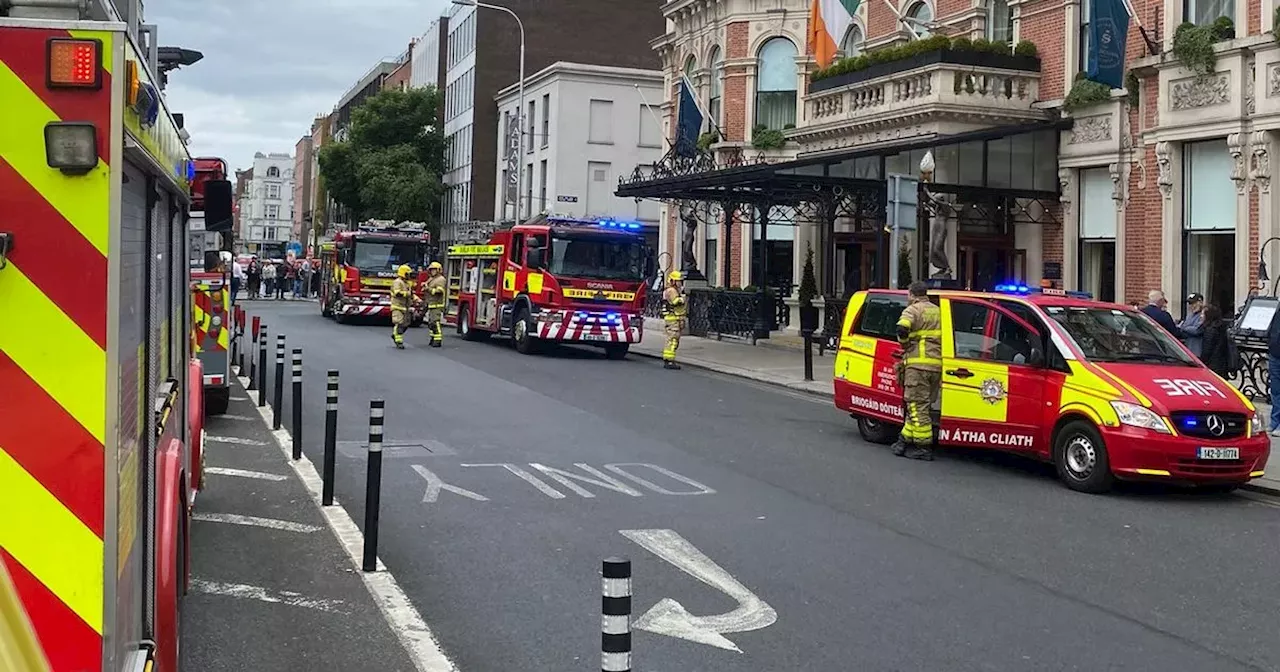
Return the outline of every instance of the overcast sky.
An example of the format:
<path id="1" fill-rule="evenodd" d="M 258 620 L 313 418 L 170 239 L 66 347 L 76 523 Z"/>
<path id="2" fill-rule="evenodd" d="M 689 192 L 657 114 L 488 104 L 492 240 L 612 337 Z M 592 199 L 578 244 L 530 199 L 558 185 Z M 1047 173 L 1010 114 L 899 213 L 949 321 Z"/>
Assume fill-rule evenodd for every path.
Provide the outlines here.
<path id="1" fill-rule="evenodd" d="M 343 94 L 380 60 L 393 58 L 406 49 L 411 38 L 420 37 L 449 4 L 447 0 L 147 0 L 145 21 L 157 25 L 161 46 L 179 46 L 202 51 L 204 59 L 193 66 L 170 73 L 167 99 L 172 111 L 184 113 L 192 155 L 223 157 L 234 170 L 250 167 L 255 152 L 293 152 L 296 142 L 309 131 L 315 115 L 330 113 Z"/>

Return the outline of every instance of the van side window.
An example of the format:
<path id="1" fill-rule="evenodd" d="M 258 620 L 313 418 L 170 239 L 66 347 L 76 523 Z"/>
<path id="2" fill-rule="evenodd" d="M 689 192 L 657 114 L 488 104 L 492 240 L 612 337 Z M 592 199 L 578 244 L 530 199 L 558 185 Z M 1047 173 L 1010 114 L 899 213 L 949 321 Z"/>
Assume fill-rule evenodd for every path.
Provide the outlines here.
<path id="1" fill-rule="evenodd" d="M 1045 336 L 1039 345 L 1045 353 L 1045 359 L 1048 367 L 1056 370 L 1069 371 L 1065 360 L 1052 340 L 1048 338 L 1049 328 L 1044 321 L 1033 309 L 1026 305 L 1018 302 L 1005 300 L 996 300 L 997 305 L 1008 310 L 1028 323 L 1041 330 Z"/>
<path id="2" fill-rule="evenodd" d="M 988 359 L 993 346 L 985 336 L 986 325 L 990 311 L 987 307 L 981 304 L 967 302 L 953 299 L 950 303 L 951 317 L 955 357 L 965 359 Z"/>
<path id="3" fill-rule="evenodd" d="M 853 332 L 857 334 L 897 342 L 897 329 L 896 324 L 907 304 L 906 295 L 869 294 L 853 327 Z"/>
<path id="4" fill-rule="evenodd" d="M 1031 353 L 1031 349 L 1037 345 L 1038 336 L 1032 333 L 1020 324 L 997 313 L 996 332 L 996 341 L 992 356 L 993 361 L 1015 364 L 1026 364 L 1029 360 Z"/>

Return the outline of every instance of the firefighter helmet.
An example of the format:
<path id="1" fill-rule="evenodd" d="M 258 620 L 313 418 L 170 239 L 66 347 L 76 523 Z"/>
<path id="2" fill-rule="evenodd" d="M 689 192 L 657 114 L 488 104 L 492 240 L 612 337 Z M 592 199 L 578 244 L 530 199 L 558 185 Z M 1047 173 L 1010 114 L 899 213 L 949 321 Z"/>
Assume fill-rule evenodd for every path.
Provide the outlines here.
<path id="1" fill-rule="evenodd" d="M 433 261 L 428 265 L 428 270 L 438 270 L 436 271 L 442 270 L 442 265 L 438 262 Z"/>
<path id="2" fill-rule="evenodd" d="M 683 281 L 685 275 L 680 271 L 672 271 L 669 275 L 669 280 L 674 281 Z"/>
<path id="3" fill-rule="evenodd" d="M 400 265 L 397 269 L 397 276 L 401 278 L 407 278 L 412 272 L 411 266 L 405 265 Z"/>

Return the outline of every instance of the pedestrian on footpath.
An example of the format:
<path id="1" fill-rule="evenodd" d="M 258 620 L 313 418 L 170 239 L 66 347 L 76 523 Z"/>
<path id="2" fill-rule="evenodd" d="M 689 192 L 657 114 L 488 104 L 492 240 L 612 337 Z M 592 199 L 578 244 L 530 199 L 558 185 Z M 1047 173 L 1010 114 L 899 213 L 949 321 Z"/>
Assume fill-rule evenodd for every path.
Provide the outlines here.
<path id="1" fill-rule="evenodd" d="M 1197 355 L 1208 368 L 1224 379 L 1228 379 L 1231 374 L 1230 359 L 1230 347 L 1227 321 L 1223 318 L 1222 311 L 1215 305 L 1210 304 L 1203 307 L 1203 325 L 1202 330 L 1203 338 L 1201 350 Z"/>
<path id="2" fill-rule="evenodd" d="M 277 278 L 276 287 L 278 300 L 285 300 L 286 287 L 291 290 L 295 271 L 292 265 L 286 260 L 282 260 L 279 265 L 276 272 Z"/>
<path id="3" fill-rule="evenodd" d="M 1162 290 L 1151 290 L 1148 295 L 1148 304 L 1140 309 L 1145 314 L 1176 338 L 1181 339 L 1182 333 L 1167 310 L 1168 302 Z"/>
<path id="4" fill-rule="evenodd" d="M 679 271 L 672 271 L 669 275 L 669 283 L 663 293 L 662 309 L 664 320 L 665 345 L 663 351 L 664 369 L 678 370 L 682 368 L 675 362 L 682 332 L 685 326 L 687 314 L 687 303 L 683 291 L 683 273 Z"/>
<path id="5" fill-rule="evenodd" d="M 256 255 L 251 257 L 248 270 L 248 297 L 251 299 L 258 299 L 261 291 L 262 277 L 261 265 Z"/>
<path id="6" fill-rule="evenodd" d="M 932 461 L 935 425 L 940 418 L 939 402 L 941 382 L 941 310 L 929 300 L 927 284 L 916 280 L 909 287 L 909 302 L 896 324 L 898 337 L 903 349 L 903 388 L 905 407 L 905 420 L 899 440 L 893 447 L 893 454 L 913 459 Z"/>
<path id="7" fill-rule="evenodd" d="M 263 271 L 262 277 L 266 288 L 266 295 L 269 299 L 275 292 L 276 276 L 277 268 L 272 264 L 267 264 Z"/>
<path id="8" fill-rule="evenodd" d="M 1191 293 L 1187 298 L 1187 305 L 1188 313 L 1177 326 L 1181 333 L 1181 337 L 1184 344 L 1196 357 L 1201 357 L 1204 337 L 1204 329 L 1206 320 L 1203 314 L 1205 309 L 1204 296 L 1198 293 Z"/>
<path id="9" fill-rule="evenodd" d="M 442 321 L 446 303 L 447 283 L 442 271 L 442 265 L 438 262 L 431 262 L 428 268 L 429 278 L 425 286 L 427 307 L 426 321 L 431 333 L 431 347 L 442 347 Z"/>
<path id="10" fill-rule="evenodd" d="M 232 278 L 231 282 L 232 292 L 232 304 L 236 303 L 238 299 L 238 294 L 245 281 L 245 271 L 243 266 L 238 259 L 232 260 Z"/>
<path id="11" fill-rule="evenodd" d="M 410 322 L 409 313 L 412 287 L 408 279 L 412 269 L 406 265 L 400 265 L 397 270 L 397 276 L 392 285 L 391 292 L 391 305 L 393 329 L 392 338 L 397 349 L 404 349 L 403 335 L 407 330 Z"/>

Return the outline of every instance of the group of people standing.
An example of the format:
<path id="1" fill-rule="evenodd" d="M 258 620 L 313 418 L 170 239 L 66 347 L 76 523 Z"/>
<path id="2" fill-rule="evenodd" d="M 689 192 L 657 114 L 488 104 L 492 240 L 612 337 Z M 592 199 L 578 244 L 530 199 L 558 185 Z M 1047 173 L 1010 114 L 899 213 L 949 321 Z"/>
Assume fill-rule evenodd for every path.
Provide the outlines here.
<path id="1" fill-rule="evenodd" d="M 1139 309 L 1180 341 L 1212 371 L 1224 378 L 1230 378 L 1233 371 L 1231 347 L 1228 331 L 1232 316 L 1225 314 L 1219 306 L 1206 302 L 1202 294 L 1192 293 L 1186 298 L 1187 312 L 1182 321 L 1175 321 L 1167 310 L 1168 302 L 1163 292 L 1159 290 L 1152 290 L 1148 295 L 1148 304 Z"/>
<path id="2" fill-rule="evenodd" d="M 255 256 L 251 256 L 247 265 L 235 260 L 233 268 L 233 295 L 237 295 L 241 288 L 245 288 L 248 299 L 267 298 L 286 299 L 286 292 L 294 299 L 308 299 L 318 288 L 314 286 L 319 281 L 312 259 L 260 260 Z"/>

